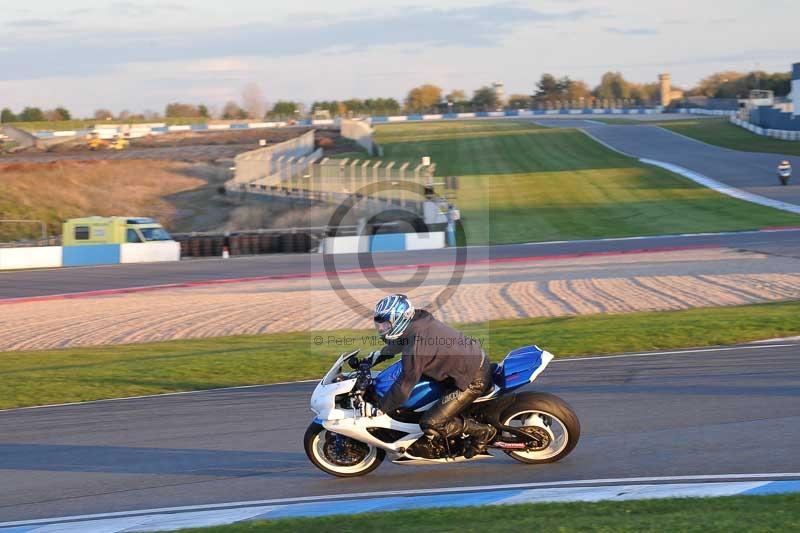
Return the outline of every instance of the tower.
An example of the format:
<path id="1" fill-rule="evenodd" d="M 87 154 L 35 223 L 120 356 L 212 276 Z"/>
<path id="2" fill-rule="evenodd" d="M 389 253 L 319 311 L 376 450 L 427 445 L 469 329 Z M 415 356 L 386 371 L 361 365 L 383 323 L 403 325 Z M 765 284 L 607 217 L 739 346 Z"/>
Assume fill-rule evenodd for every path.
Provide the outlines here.
<path id="1" fill-rule="evenodd" d="M 501 107 L 505 104 L 504 86 L 503 82 L 496 81 L 492 83 L 492 87 L 494 91 L 497 98 L 498 106 Z"/>
<path id="2" fill-rule="evenodd" d="M 662 107 L 666 107 L 670 104 L 672 95 L 671 76 L 669 73 L 664 73 L 659 75 L 660 89 L 660 101 Z"/>

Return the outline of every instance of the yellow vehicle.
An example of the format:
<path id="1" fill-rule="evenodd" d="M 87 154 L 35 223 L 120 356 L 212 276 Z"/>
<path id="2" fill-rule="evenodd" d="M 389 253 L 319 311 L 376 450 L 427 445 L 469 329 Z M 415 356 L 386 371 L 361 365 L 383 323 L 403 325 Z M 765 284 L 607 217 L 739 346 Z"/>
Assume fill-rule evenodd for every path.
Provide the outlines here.
<path id="1" fill-rule="evenodd" d="M 150 218 L 136 217 L 107 217 L 93 216 L 82 218 L 70 219 L 63 223 L 62 246 L 109 244 L 138 243 L 157 241 L 169 241 L 173 240 L 167 231 L 159 224 Z"/>
<path id="2" fill-rule="evenodd" d="M 89 150 L 96 151 L 101 149 L 107 147 L 109 143 L 105 140 L 100 138 L 97 134 L 92 134 L 89 139 L 88 144 Z"/>
<path id="3" fill-rule="evenodd" d="M 131 142 L 124 137 L 115 137 L 111 143 L 107 146 L 111 149 L 118 150 L 123 150 L 127 148 L 130 143 Z"/>

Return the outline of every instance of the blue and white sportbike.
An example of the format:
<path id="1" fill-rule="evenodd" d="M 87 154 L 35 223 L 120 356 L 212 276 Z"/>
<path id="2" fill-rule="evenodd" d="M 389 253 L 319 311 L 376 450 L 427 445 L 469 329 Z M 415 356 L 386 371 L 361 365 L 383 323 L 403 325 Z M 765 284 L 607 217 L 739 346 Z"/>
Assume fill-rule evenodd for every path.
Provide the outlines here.
<path id="1" fill-rule="evenodd" d="M 552 394 L 528 391 L 516 393 L 514 391 L 534 381 L 554 357 L 534 345 L 512 350 L 500 364 L 493 364 L 494 389 L 473 403 L 462 415 L 493 426 L 498 430 L 485 452 L 474 456 L 469 434 L 448 438 L 438 437 L 431 439 L 424 435 L 419 425 L 420 416 L 443 395 L 442 384 L 426 379 L 417 384 L 407 402 L 391 416 L 380 412 L 375 416 L 373 406 L 390 388 L 401 372 L 401 361 L 396 362 L 373 377 L 368 361 L 357 359 L 358 351 L 343 353 L 316 387 L 311 400 L 311 408 L 317 415 L 305 433 L 304 448 L 311 462 L 326 473 L 341 477 L 353 477 L 367 474 L 378 467 L 388 453 L 395 464 L 451 463 L 492 457 L 490 450 L 499 450 L 522 463 L 537 464 L 556 462 L 566 456 L 578 445 L 580 426 L 577 416 L 567 403 Z M 353 371 L 344 371 L 345 362 Z"/>

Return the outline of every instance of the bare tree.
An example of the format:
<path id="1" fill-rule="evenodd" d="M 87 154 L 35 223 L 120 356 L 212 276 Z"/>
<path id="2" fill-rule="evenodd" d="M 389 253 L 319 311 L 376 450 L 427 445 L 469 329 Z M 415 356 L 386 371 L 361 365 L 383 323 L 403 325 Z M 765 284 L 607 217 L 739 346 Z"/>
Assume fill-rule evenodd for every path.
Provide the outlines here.
<path id="1" fill-rule="evenodd" d="M 266 105 L 264 96 L 262 91 L 258 84 L 251 82 L 244 87 L 242 94 L 243 109 L 247 112 L 248 117 L 252 119 L 261 119 L 264 117 L 266 110 Z"/>
<path id="2" fill-rule="evenodd" d="M 101 120 L 110 120 L 114 117 L 111 111 L 107 109 L 98 109 L 93 112 L 94 119 Z"/>

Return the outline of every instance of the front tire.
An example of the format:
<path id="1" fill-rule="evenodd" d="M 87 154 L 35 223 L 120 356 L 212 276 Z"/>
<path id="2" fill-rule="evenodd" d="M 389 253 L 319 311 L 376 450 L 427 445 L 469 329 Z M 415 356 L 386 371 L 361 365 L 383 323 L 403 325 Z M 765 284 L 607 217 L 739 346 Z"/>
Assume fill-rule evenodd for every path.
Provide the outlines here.
<path id="1" fill-rule="evenodd" d="M 381 449 L 344 436 L 329 432 L 320 423 L 312 422 L 305 433 L 304 440 L 304 449 L 310 461 L 321 470 L 331 475 L 339 477 L 355 477 L 365 475 L 373 471 L 381 464 L 385 457 L 385 451 Z M 339 445 L 347 448 L 345 455 L 337 455 L 334 444 L 328 439 L 342 439 Z"/>
<path id="2" fill-rule="evenodd" d="M 504 450 L 507 454 L 516 460 L 528 464 L 542 464 L 556 462 L 568 455 L 577 445 L 580 435 L 580 425 L 577 415 L 567 403 L 557 396 L 545 393 L 520 393 L 516 398 L 514 403 L 504 411 L 500 418 L 502 423 L 539 436 L 544 442 L 542 448 L 524 451 Z"/>

